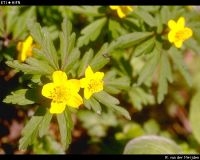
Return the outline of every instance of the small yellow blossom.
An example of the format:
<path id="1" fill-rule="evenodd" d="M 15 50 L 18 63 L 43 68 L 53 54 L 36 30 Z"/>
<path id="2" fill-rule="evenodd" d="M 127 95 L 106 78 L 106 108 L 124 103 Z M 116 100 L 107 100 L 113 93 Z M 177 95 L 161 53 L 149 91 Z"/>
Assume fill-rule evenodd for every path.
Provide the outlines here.
<path id="1" fill-rule="evenodd" d="M 81 86 L 81 88 L 84 88 L 84 95 L 85 99 L 89 99 L 93 94 L 94 93 L 99 92 L 103 90 L 103 85 L 104 83 L 102 79 L 103 79 L 104 75 L 104 73 L 102 72 L 96 72 L 94 73 L 91 68 L 92 67 L 88 66 L 85 72 L 85 78 L 83 78 L 80 80 Z"/>
<path id="2" fill-rule="evenodd" d="M 117 11 L 117 15 L 121 18 L 127 17 L 126 16 L 128 13 L 133 11 L 133 8 L 130 6 L 110 6 L 109 5 L 110 9 L 115 10 Z"/>
<path id="3" fill-rule="evenodd" d="M 18 42 L 17 47 L 18 53 L 19 51 L 18 60 L 22 62 L 23 62 L 27 59 L 25 58 L 32 56 L 33 40 L 34 39 L 30 36 L 28 36 L 25 40 L 24 42 Z"/>
<path id="4" fill-rule="evenodd" d="M 42 91 L 42 95 L 50 99 L 52 99 L 50 111 L 50 113 L 58 113 L 56 114 L 62 113 L 65 109 L 66 105 L 70 106 L 68 107 L 78 108 L 83 102 L 82 98 L 78 93 L 80 89 L 80 81 L 75 79 L 68 80 L 67 77 L 66 73 L 61 71 L 55 71 L 52 76 L 53 79 L 53 83 L 48 83 L 43 86 Z"/>
<path id="5" fill-rule="evenodd" d="M 192 35 L 193 33 L 191 29 L 187 27 L 185 27 L 185 19 L 184 17 L 180 17 L 177 22 L 177 23 L 173 20 L 169 20 L 168 23 L 168 27 L 170 28 L 170 32 L 168 34 L 168 38 L 169 42 L 174 43 L 174 45 L 178 48 L 180 48 L 185 40 L 189 39 Z"/>

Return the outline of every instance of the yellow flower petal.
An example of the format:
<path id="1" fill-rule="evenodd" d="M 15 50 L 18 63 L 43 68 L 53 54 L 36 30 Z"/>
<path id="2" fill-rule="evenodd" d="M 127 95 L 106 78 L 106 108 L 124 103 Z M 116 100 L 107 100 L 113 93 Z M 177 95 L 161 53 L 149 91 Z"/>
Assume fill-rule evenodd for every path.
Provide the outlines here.
<path id="1" fill-rule="evenodd" d="M 53 102 L 52 100 L 51 104 L 50 113 L 54 114 L 58 114 L 62 113 L 65 109 L 66 105 L 65 103 L 61 103 Z"/>
<path id="2" fill-rule="evenodd" d="M 73 92 L 79 92 L 81 86 L 80 81 L 81 80 L 74 79 L 70 79 L 72 80 L 68 80 L 66 83 L 67 87 Z"/>
<path id="3" fill-rule="evenodd" d="M 129 6 L 127 6 L 127 9 L 129 12 L 133 11 L 133 7 Z"/>
<path id="4" fill-rule="evenodd" d="M 120 8 L 119 10 L 118 8 L 117 13 L 120 18 L 124 18 L 126 15 Z"/>
<path id="5" fill-rule="evenodd" d="M 19 51 L 18 59 L 23 62 L 24 60 L 25 62 L 26 58 L 32 56 L 33 39 L 31 36 L 28 36 L 25 40 L 24 42 L 18 42 L 17 46 L 17 50 Z"/>
<path id="6" fill-rule="evenodd" d="M 83 105 L 83 101 L 82 97 L 78 94 L 75 94 L 71 96 L 67 102 L 67 105 L 74 108 L 78 108 L 82 103 Z"/>
<path id="7" fill-rule="evenodd" d="M 86 100 L 87 98 L 87 100 L 92 96 L 93 92 L 90 92 L 86 87 L 84 90 L 84 96 Z"/>
<path id="8" fill-rule="evenodd" d="M 22 42 L 18 42 L 17 46 L 17 50 L 21 52 L 22 48 Z"/>
<path id="9" fill-rule="evenodd" d="M 127 17 L 126 16 L 129 12 L 133 11 L 133 8 L 130 6 L 109 6 L 112 10 L 116 10 L 117 11 L 117 15 L 121 18 Z"/>
<path id="10" fill-rule="evenodd" d="M 93 75 L 94 74 L 90 66 L 89 65 L 86 69 L 85 73 L 85 77 L 89 77 Z"/>
<path id="11" fill-rule="evenodd" d="M 171 30 L 172 29 L 176 28 L 176 22 L 173 20 L 169 20 L 168 22 L 168 26 Z"/>
<path id="12" fill-rule="evenodd" d="M 190 38 L 193 34 L 193 31 L 189 28 L 185 27 L 187 28 L 184 28 L 185 36 L 186 39 Z"/>
<path id="13" fill-rule="evenodd" d="M 87 86 L 87 82 L 88 82 L 86 78 L 82 78 L 80 81 L 80 86 L 81 88 L 85 88 Z"/>
<path id="14" fill-rule="evenodd" d="M 44 85 L 42 89 L 42 95 L 48 98 L 52 99 L 52 93 L 55 87 L 56 86 L 52 83 L 48 83 Z"/>
<path id="15" fill-rule="evenodd" d="M 103 79 L 104 75 L 104 73 L 102 72 L 96 72 L 94 75 L 94 79 L 101 80 Z"/>
<path id="16" fill-rule="evenodd" d="M 168 38 L 169 42 L 172 42 L 170 43 L 174 42 L 175 38 L 175 36 L 176 32 L 172 31 L 171 30 L 168 34 Z"/>
<path id="17" fill-rule="evenodd" d="M 183 43 L 183 41 L 178 41 L 174 42 L 174 43 L 177 48 L 181 48 Z"/>
<path id="18" fill-rule="evenodd" d="M 67 76 L 65 72 L 59 71 L 55 71 L 55 73 L 54 71 L 52 76 L 53 78 L 53 82 L 56 84 L 61 85 L 59 84 L 64 84 L 67 80 Z"/>
<path id="19" fill-rule="evenodd" d="M 177 28 L 181 30 L 182 29 L 184 28 L 185 24 L 185 18 L 184 17 L 180 17 L 177 22 Z"/>
<path id="20" fill-rule="evenodd" d="M 120 7 L 118 6 L 113 6 L 115 5 L 111 6 L 113 5 L 109 6 L 111 9 L 116 10 Z"/>

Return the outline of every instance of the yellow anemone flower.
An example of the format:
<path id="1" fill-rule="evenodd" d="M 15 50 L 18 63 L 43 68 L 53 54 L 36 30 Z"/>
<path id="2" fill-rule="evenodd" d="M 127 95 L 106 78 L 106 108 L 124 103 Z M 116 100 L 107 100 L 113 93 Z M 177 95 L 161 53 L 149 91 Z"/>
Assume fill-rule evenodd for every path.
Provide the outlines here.
<path id="1" fill-rule="evenodd" d="M 27 59 L 25 58 L 32 56 L 33 40 L 34 39 L 30 36 L 29 36 L 22 42 L 18 42 L 17 47 L 18 52 L 19 52 L 18 56 L 18 60 L 22 62 L 23 62 Z"/>
<path id="2" fill-rule="evenodd" d="M 168 27 L 170 28 L 170 32 L 168 34 L 168 38 L 169 42 L 174 43 L 174 44 L 177 48 L 181 48 L 182 45 L 185 40 L 189 39 L 192 35 L 193 33 L 191 29 L 187 27 L 185 27 L 185 19 L 184 17 L 180 17 L 177 22 L 177 23 L 173 20 L 169 20 L 168 23 Z"/>
<path id="3" fill-rule="evenodd" d="M 42 95 L 50 99 L 52 99 L 50 111 L 50 113 L 58 113 L 56 114 L 62 113 L 65 109 L 66 105 L 70 106 L 68 107 L 78 108 L 83 102 L 82 98 L 78 93 L 80 89 L 80 81 L 75 79 L 68 80 L 67 77 L 66 73 L 61 71 L 55 71 L 52 76 L 53 79 L 53 83 L 48 83 L 43 86 L 42 91 Z"/>
<path id="4" fill-rule="evenodd" d="M 110 9 L 115 10 L 117 11 L 117 15 L 121 18 L 127 17 L 126 16 L 128 13 L 133 11 L 133 8 L 130 6 L 110 6 L 109 5 Z"/>
<path id="5" fill-rule="evenodd" d="M 81 86 L 81 88 L 84 88 L 84 95 L 85 99 L 89 99 L 94 93 L 99 92 L 103 90 L 103 85 L 104 83 L 102 79 L 103 79 L 104 75 L 104 73 L 102 72 L 95 72 L 95 73 L 93 72 L 91 67 L 89 66 L 88 66 L 85 72 L 85 78 L 83 78 L 80 80 Z"/>

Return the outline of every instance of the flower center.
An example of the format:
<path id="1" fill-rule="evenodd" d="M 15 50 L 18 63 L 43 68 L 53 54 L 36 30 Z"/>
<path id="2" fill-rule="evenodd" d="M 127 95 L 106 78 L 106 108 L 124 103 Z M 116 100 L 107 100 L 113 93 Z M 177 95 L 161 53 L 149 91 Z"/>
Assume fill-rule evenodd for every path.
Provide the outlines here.
<path id="1" fill-rule="evenodd" d="M 176 41 L 183 41 L 187 39 L 191 36 L 191 33 L 189 29 L 183 29 L 177 32 L 176 33 L 175 37 Z"/>
<path id="2" fill-rule="evenodd" d="M 102 80 L 97 80 L 91 79 L 89 84 L 88 85 L 88 90 L 93 93 L 98 92 L 102 90 L 103 82 Z"/>
<path id="3" fill-rule="evenodd" d="M 70 94 L 66 89 L 65 87 L 57 86 L 56 86 L 51 93 L 51 96 L 53 100 L 54 101 L 58 103 L 62 103 L 66 101 L 68 100 L 66 99 L 69 99 Z"/>

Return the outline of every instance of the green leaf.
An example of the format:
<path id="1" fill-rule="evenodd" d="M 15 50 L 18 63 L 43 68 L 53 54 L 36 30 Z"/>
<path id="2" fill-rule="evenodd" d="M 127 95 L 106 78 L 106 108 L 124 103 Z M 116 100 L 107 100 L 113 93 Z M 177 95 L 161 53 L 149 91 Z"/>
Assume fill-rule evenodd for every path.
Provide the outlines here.
<path id="1" fill-rule="evenodd" d="M 169 7 L 167 6 L 162 6 L 160 12 L 162 23 L 163 24 L 167 24 L 169 20 L 170 18 L 171 20 L 171 16 L 172 17 L 170 12 L 171 12 Z"/>
<path id="2" fill-rule="evenodd" d="M 106 79 L 105 82 L 105 87 L 110 86 L 108 87 L 113 87 L 121 90 L 124 89 L 125 90 L 129 89 L 130 83 L 130 79 L 128 77 L 124 76 L 123 77 L 117 78 L 110 80 L 112 79 Z"/>
<path id="3" fill-rule="evenodd" d="M 141 136 L 145 134 L 143 129 L 142 126 L 137 123 L 133 122 L 129 123 L 127 123 L 123 125 L 123 132 L 119 132 L 115 134 L 115 138 L 118 140 L 126 140 L 126 141 L 136 137 Z"/>
<path id="4" fill-rule="evenodd" d="M 5 29 L 5 26 L 3 18 L 3 15 L 1 15 L 0 22 L 0 36 L 2 36 L 5 31 L 6 33 Z"/>
<path id="5" fill-rule="evenodd" d="M 140 55 L 149 53 L 153 50 L 155 43 L 155 38 L 153 37 L 149 39 L 140 44 L 136 47 L 134 52 L 135 56 L 140 56 Z"/>
<path id="6" fill-rule="evenodd" d="M 87 107 L 89 104 L 89 108 L 93 108 L 91 109 L 97 113 L 97 114 L 101 114 L 102 110 L 101 106 L 97 100 L 92 97 L 88 100 L 85 100 L 84 103 L 84 105 L 86 101 Z"/>
<path id="7" fill-rule="evenodd" d="M 68 72 L 68 71 L 72 69 L 75 64 L 76 64 L 80 57 L 80 52 L 78 48 L 74 48 L 70 54 L 67 58 L 67 62 L 65 66 L 63 66 L 63 70 Z"/>
<path id="8" fill-rule="evenodd" d="M 156 17 L 155 15 L 156 19 L 156 21 L 157 25 L 156 23 L 157 27 L 157 32 L 158 34 L 162 34 L 164 25 L 160 22 L 162 22 L 162 18 L 160 12 L 157 12 Z"/>
<path id="9" fill-rule="evenodd" d="M 59 142 L 57 142 L 55 138 L 51 135 L 47 135 L 49 136 L 44 136 L 38 139 L 34 142 L 32 150 L 33 150 L 33 153 L 42 154 L 65 154 L 65 151 Z"/>
<path id="10" fill-rule="evenodd" d="M 17 21 L 19 14 L 19 7 L 15 6 L 10 7 L 12 6 L 8 7 L 7 9 L 7 13 L 6 16 L 7 14 L 6 19 L 6 31 L 7 33 L 11 33 L 14 27 L 14 26 L 17 22 Z"/>
<path id="11" fill-rule="evenodd" d="M 119 100 L 110 95 L 106 92 L 104 91 L 100 91 L 102 92 L 99 92 L 95 94 L 94 95 L 95 99 L 99 101 L 101 103 L 105 105 L 105 106 L 110 108 L 118 112 L 124 116 L 128 119 L 130 120 L 131 118 L 128 112 L 129 111 L 127 111 L 123 108 L 119 106 L 116 106 L 119 104 Z"/>
<path id="12" fill-rule="evenodd" d="M 141 9 L 139 10 L 138 8 L 137 11 L 136 9 L 134 13 L 139 17 L 146 23 L 151 27 L 154 27 L 156 25 L 156 21 L 152 15 L 146 11 L 145 11 Z"/>
<path id="13" fill-rule="evenodd" d="M 113 86 L 106 86 L 108 85 L 104 86 L 104 90 L 109 93 L 112 94 L 118 94 L 122 91 L 121 90 Z"/>
<path id="14" fill-rule="evenodd" d="M 69 145 L 71 142 L 72 138 L 71 134 L 73 127 L 73 123 L 70 111 L 66 108 L 64 112 L 60 114 L 57 114 L 57 118 L 59 126 L 59 128 L 61 136 L 61 142 L 64 148 L 67 149 Z"/>
<path id="15" fill-rule="evenodd" d="M 153 34 L 152 32 L 133 32 L 135 33 L 130 33 L 123 35 L 119 37 L 114 41 L 110 44 L 109 48 L 110 50 L 120 48 L 125 48 L 132 47 L 137 44 L 138 44 Z"/>
<path id="16" fill-rule="evenodd" d="M 120 33 L 120 32 L 122 29 L 122 27 L 118 21 L 111 19 L 109 19 L 108 28 L 108 30 L 111 32 L 112 38 L 116 39 L 115 38 L 119 37 Z"/>
<path id="17" fill-rule="evenodd" d="M 109 56 L 108 58 L 107 55 L 108 53 L 109 55 L 108 50 L 108 45 L 109 44 L 105 43 L 98 52 L 92 60 L 91 60 L 90 64 L 93 70 L 93 71 L 97 71 L 99 70 L 107 64 L 110 60 Z"/>
<path id="18" fill-rule="evenodd" d="M 58 55 L 55 48 L 50 36 L 49 32 L 48 32 L 47 28 L 45 28 L 41 29 L 41 27 L 39 23 L 36 23 L 32 21 L 29 21 L 28 24 L 28 28 L 30 31 L 30 33 L 34 40 L 39 44 L 41 48 L 41 52 L 44 59 L 46 59 L 49 64 L 55 69 L 53 70 L 58 70 L 59 68 L 58 59 Z"/>
<path id="19" fill-rule="evenodd" d="M 145 122 L 143 127 L 145 131 L 146 134 L 159 134 L 160 130 L 159 124 L 155 119 L 151 119 L 149 120 L 146 122 Z"/>
<path id="20" fill-rule="evenodd" d="M 88 41 L 95 41 L 98 37 L 100 35 L 101 31 L 106 23 L 107 19 L 106 21 L 106 18 L 102 18 L 100 19 L 99 19 L 93 22 L 87 26 L 82 30 L 81 31 L 82 36 L 78 39 L 77 46 L 79 47 L 83 47 L 81 46 L 86 45 L 90 42 Z"/>
<path id="21" fill-rule="evenodd" d="M 33 38 L 37 43 L 41 45 L 43 42 L 43 36 L 42 29 L 39 23 L 35 23 L 33 20 L 29 20 L 27 23 L 27 26 L 30 31 L 30 33 Z"/>
<path id="22" fill-rule="evenodd" d="M 58 71 L 59 67 L 58 60 L 58 55 L 52 40 L 51 39 L 50 34 L 46 28 L 44 28 L 43 31 L 43 38 L 42 49 L 46 57 L 48 57 L 49 63 L 55 68 L 53 69 L 57 69 Z"/>
<path id="23" fill-rule="evenodd" d="M 87 109 L 91 110 L 91 103 L 90 105 L 89 100 L 84 99 L 84 105 Z"/>
<path id="24" fill-rule="evenodd" d="M 127 145 L 126 145 L 123 153 L 126 154 L 181 154 L 182 152 L 181 148 L 173 141 L 170 139 L 164 137 L 151 135 L 149 136 L 142 136 L 134 139 L 128 142 Z"/>
<path id="25" fill-rule="evenodd" d="M 47 132 L 49 128 L 50 122 L 52 118 L 53 114 L 51 114 L 48 110 L 43 117 L 43 118 L 40 124 L 39 137 L 40 137 L 44 136 Z"/>
<path id="26" fill-rule="evenodd" d="M 167 95 L 168 87 L 168 80 L 171 83 L 173 81 L 172 76 L 171 68 L 168 57 L 166 52 L 163 52 L 161 55 L 160 73 L 159 75 L 158 86 L 158 101 L 159 105 L 163 100 L 166 93 Z"/>
<path id="27" fill-rule="evenodd" d="M 200 100 L 199 102 L 200 96 L 200 91 L 198 91 L 192 98 L 190 105 L 189 118 L 191 125 L 192 131 L 194 132 L 192 132 L 195 138 L 198 142 L 200 145 L 200 126 L 199 124 L 200 118 L 199 114 L 200 116 Z"/>
<path id="28" fill-rule="evenodd" d="M 18 18 L 15 24 L 15 27 L 13 27 L 13 38 L 17 39 L 18 38 L 23 35 L 26 30 L 27 32 L 27 20 L 28 20 L 34 17 L 35 15 L 35 7 L 29 7 L 31 8 L 27 9 L 24 13 L 19 16 L 18 17 Z"/>
<path id="29" fill-rule="evenodd" d="M 62 26 L 61 24 L 62 28 L 62 32 L 60 34 L 60 42 L 61 58 L 61 67 L 63 70 L 69 60 L 68 59 L 68 58 L 70 54 L 73 49 L 75 43 L 76 35 L 77 34 L 73 33 L 71 34 L 72 29 L 72 25 L 70 21 L 65 18 L 63 21 Z"/>
<path id="30" fill-rule="evenodd" d="M 33 144 L 33 142 L 36 138 L 38 134 L 38 132 L 41 128 L 40 127 L 41 122 L 43 121 L 44 115 L 46 111 L 48 112 L 45 108 L 39 107 L 36 112 L 34 116 L 31 117 L 33 118 L 31 118 L 23 129 L 22 132 L 22 136 L 20 140 L 19 141 L 19 150 L 21 150 L 26 149 L 29 145 Z"/>
<path id="31" fill-rule="evenodd" d="M 29 89 L 21 89 L 14 92 L 11 92 L 11 95 L 6 96 L 6 98 L 2 101 L 5 103 L 9 103 L 21 105 L 28 105 L 36 103 L 32 100 L 27 99 L 26 95 L 28 90 Z"/>
<path id="32" fill-rule="evenodd" d="M 99 16 L 100 15 L 99 11 L 99 7 L 101 6 L 70 6 L 69 9 L 74 13 L 84 14 L 84 15 Z"/>
<path id="33" fill-rule="evenodd" d="M 114 104 L 115 105 L 120 103 L 119 100 L 112 96 L 106 92 L 104 91 L 100 91 L 102 92 L 95 93 L 94 96 L 100 103 L 102 103 L 107 106 L 111 104 Z"/>
<path id="34" fill-rule="evenodd" d="M 143 109 L 143 106 L 150 104 L 154 104 L 155 102 L 155 100 L 153 94 L 152 95 L 151 91 L 146 91 L 142 88 L 140 87 L 132 86 L 130 90 L 128 92 L 129 98 L 130 96 L 129 100 L 134 106 L 136 109 L 141 110 Z"/>
<path id="35" fill-rule="evenodd" d="M 110 105 L 107 107 L 110 107 L 121 114 L 122 115 L 129 120 L 131 120 L 131 117 L 128 111 L 121 106 L 114 105 Z"/>
<path id="36" fill-rule="evenodd" d="M 199 42 L 198 41 L 193 39 L 194 38 L 189 38 L 191 39 L 188 39 L 185 43 L 186 48 L 192 49 L 192 50 L 198 54 L 199 54 L 200 46 L 199 47 Z M 193 34 L 195 34 L 194 32 Z"/>
<path id="37" fill-rule="evenodd" d="M 94 53 L 92 49 L 91 49 L 87 52 L 86 52 L 81 60 L 80 65 L 79 63 L 79 68 L 77 74 L 78 72 L 78 77 L 80 77 L 84 75 L 85 70 L 89 64 L 89 63 L 93 57 Z"/>
<path id="38" fill-rule="evenodd" d="M 159 62 L 160 58 L 160 52 L 155 46 L 154 49 L 152 53 L 151 54 L 152 56 L 148 59 L 146 63 L 143 67 L 139 75 L 139 77 L 137 83 L 139 85 L 140 85 L 150 76 L 152 76 Z"/>
<path id="39" fill-rule="evenodd" d="M 11 61 L 7 61 L 6 63 L 8 66 L 20 71 L 21 71 L 28 74 L 51 74 L 53 72 L 53 68 L 50 66 L 44 61 L 39 60 L 31 57 L 30 57 L 26 60 L 27 64 L 23 63 L 21 63 L 17 60 Z"/>
<path id="40" fill-rule="evenodd" d="M 193 85 L 192 84 L 192 80 L 191 76 L 188 71 L 186 67 L 186 66 L 183 61 L 183 56 L 182 58 L 181 54 L 176 48 L 172 47 L 171 46 L 171 50 L 169 52 L 172 59 L 174 63 L 177 67 L 177 68 L 184 78 L 189 86 Z"/>

